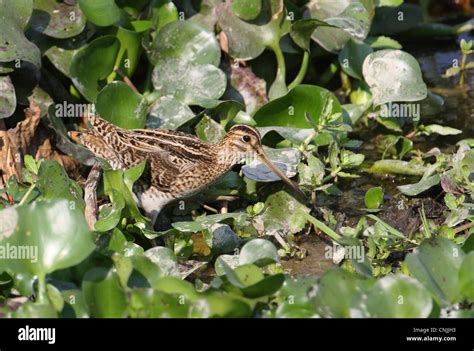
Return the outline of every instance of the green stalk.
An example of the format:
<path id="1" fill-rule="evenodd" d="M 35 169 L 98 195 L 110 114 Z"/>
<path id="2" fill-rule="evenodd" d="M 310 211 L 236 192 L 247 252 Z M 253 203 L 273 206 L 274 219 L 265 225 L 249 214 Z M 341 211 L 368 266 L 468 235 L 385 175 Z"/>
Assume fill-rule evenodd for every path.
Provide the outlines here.
<path id="1" fill-rule="evenodd" d="M 24 196 L 22 198 L 19 204 L 19 206 L 24 205 L 26 202 L 29 196 L 35 187 L 36 186 L 33 182 L 33 184 L 31 184 Z"/>
<path id="2" fill-rule="evenodd" d="M 305 50 L 304 53 L 300 69 L 297 75 L 293 81 L 289 84 L 288 89 L 291 90 L 302 82 L 306 74 L 308 66 L 309 60 L 309 52 Z"/>
<path id="3" fill-rule="evenodd" d="M 284 58 L 283 53 L 279 45 L 279 42 L 276 42 L 269 45 L 269 48 L 274 51 L 277 62 L 278 67 L 275 79 L 269 91 L 269 96 L 270 100 L 280 97 L 286 93 L 288 89 L 286 85 L 286 67 Z M 285 92 L 282 95 L 280 89 Z M 274 92 L 277 88 L 276 93 Z"/>
<path id="4" fill-rule="evenodd" d="M 462 56 L 461 69 L 461 74 L 459 84 L 460 86 L 464 85 L 465 77 L 465 68 L 467 59 L 467 55 L 463 54 Z"/>
<path id="5" fill-rule="evenodd" d="M 37 302 L 41 304 L 44 304 L 46 300 L 46 286 L 45 275 L 42 273 L 38 275 L 38 287 Z"/>

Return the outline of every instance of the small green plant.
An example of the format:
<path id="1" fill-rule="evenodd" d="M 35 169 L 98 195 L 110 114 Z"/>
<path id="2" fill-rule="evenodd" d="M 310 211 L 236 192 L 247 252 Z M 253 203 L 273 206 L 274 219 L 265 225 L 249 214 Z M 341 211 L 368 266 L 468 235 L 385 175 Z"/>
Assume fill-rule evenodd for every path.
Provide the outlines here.
<path id="1" fill-rule="evenodd" d="M 460 74 L 459 85 L 460 86 L 464 85 L 465 79 L 465 74 L 466 70 L 474 68 L 474 61 L 467 62 L 468 56 L 474 52 L 472 49 L 473 45 L 473 41 L 466 42 L 466 40 L 462 39 L 460 45 L 462 56 L 461 63 L 460 67 L 457 60 L 455 60 L 453 66 L 446 70 L 444 77 L 447 78 L 455 76 Z"/>

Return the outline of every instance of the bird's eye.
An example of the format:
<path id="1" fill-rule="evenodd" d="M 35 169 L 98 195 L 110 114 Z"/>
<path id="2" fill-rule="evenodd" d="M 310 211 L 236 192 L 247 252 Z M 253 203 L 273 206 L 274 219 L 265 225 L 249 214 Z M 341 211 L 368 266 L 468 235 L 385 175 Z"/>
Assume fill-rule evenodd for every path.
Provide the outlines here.
<path id="1" fill-rule="evenodd" d="M 250 136 L 246 135 L 245 134 L 242 138 L 243 141 L 247 143 L 250 142 L 251 139 Z"/>

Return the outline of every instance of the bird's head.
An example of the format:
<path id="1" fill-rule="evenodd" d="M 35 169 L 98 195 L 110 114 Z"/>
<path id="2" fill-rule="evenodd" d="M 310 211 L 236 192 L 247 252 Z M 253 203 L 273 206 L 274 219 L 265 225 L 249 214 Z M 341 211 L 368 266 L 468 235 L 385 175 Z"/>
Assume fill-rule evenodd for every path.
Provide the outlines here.
<path id="1" fill-rule="evenodd" d="M 256 158 L 263 163 L 282 180 L 286 183 L 293 189 L 304 197 L 306 198 L 306 196 L 299 187 L 286 176 L 286 174 L 276 167 L 266 155 L 263 149 L 260 134 L 257 129 L 247 125 L 237 124 L 230 128 L 222 141 L 224 147 L 222 151 L 229 155 L 231 157 L 235 157 L 235 161 L 239 162 L 245 159 L 251 159 Z"/>

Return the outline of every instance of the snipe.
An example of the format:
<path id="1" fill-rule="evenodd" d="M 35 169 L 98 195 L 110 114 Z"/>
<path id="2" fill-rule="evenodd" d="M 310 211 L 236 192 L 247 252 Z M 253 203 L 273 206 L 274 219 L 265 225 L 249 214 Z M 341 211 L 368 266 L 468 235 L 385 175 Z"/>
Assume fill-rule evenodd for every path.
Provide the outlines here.
<path id="1" fill-rule="evenodd" d="M 279 169 L 272 164 L 263 151 L 260 134 L 256 129 L 246 125 L 236 125 L 231 128 L 221 141 L 214 144 L 205 143 L 196 137 L 185 133 L 161 129 L 144 129 L 126 130 L 118 127 L 97 116 L 89 116 L 90 128 L 83 133 L 71 132 L 71 137 L 92 151 L 96 156 L 106 160 L 113 169 L 128 169 L 146 160 L 150 163 L 147 181 L 139 183 L 134 189 L 139 205 L 143 208 L 154 224 L 159 213 L 164 206 L 174 200 L 184 198 L 199 192 L 220 178 L 249 155 L 254 155 L 292 188 L 304 196 L 301 190 Z"/>

